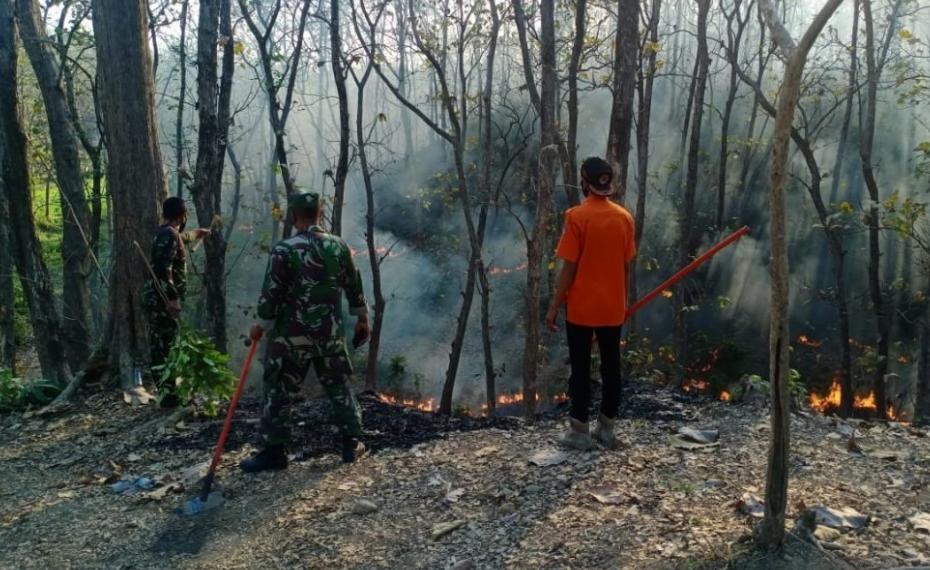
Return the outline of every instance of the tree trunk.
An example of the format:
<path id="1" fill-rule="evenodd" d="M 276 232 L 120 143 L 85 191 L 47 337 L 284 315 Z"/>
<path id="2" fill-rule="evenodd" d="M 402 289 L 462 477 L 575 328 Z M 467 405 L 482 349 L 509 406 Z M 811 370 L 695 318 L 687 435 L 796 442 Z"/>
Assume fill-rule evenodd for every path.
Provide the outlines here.
<path id="1" fill-rule="evenodd" d="M 568 113 L 569 117 L 566 149 L 567 153 L 566 165 L 563 171 L 563 180 L 570 197 L 569 205 L 578 205 L 579 185 L 579 177 L 577 155 L 577 137 L 579 118 L 578 74 L 584 49 L 586 30 L 587 0 L 576 0 L 574 19 L 575 24 L 570 63 L 568 71 Z"/>
<path id="2" fill-rule="evenodd" d="M 649 38 L 645 48 L 645 52 L 638 74 L 639 104 L 637 126 L 637 156 L 638 160 L 637 173 L 637 202 L 635 214 L 635 241 L 638 249 L 642 239 L 646 215 L 646 203 L 648 187 L 649 150 L 653 92 L 655 77 L 657 70 L 656 64 L 659 47 L 658 29 L 661 11 L 661 0 L 653 0 L 652 11 L 649 21 Z M 630 278 L 630 293 L 629 297 L 631 301 L 638 299 L 638 269 L 636 263 L 631 267 Z M 636 330 L 635 314 L 630 320 L 630 330 Z"/>
<path id="3" fill-rule="evenodd" d="M 930 308 L 925 309 L 923 328 L 920 339 L 920 355 L 917 386 L 917 395 L 915 405 L 915 412 L 914 416 L 915 424 L 922 425 L 926 425 L 930 424 Z"/>
<path id="4" fill-rule="evenodd" d="M 776 15 L 770 0 L 759 0 L 773 38 L 787 58 L 784 78 L 781 86 L 774 130 L 770 188 L 771 284 L 770 329 L 770 381 L 772 389 L 771 430 L 767 475 L 764 519 L 757 531 L 756 539 L 760 545 L 770 548 L 781 546 L 785 533 L 785 514 L 788 497 L 788 455 L 790 444 L 790 393 L 788 379 L 790 366 L 789 355 L 790 340 L 788 327 L 789 271 L 785 203 L 785 187 L 788 174 L 789 140 L 800 91 L 801 79 L 808 54 L 816 38 L 843 0 L 829 0 L 805 33 L 799 46 L 795 46 L 792 38 Z"/>
<path id="5" fill-rule="evenodd" d="M 158 145 L 155 115 L 153 78 L 146 31 L 147 12 L 143 0 L 93 0 L 93 27 L 95 36 L 99 90 L 109 152 L 108 184 L 112 201 L 112 217 L 114 228 L 109 296 L 110 314 L 104 345 L 108 347 L 111 368 L 118 374 L 124 386 L 132 384 L 132 368 L 149 361 L 148 329 L 142 302 L 142 288 L 147 269 L 134 244 L 147 245 L 157 224 L 157 207 L 167 196 L 167 186 Z"/>
<path id="6" fill-rule="evenodd" d="M 745 21 L 741 16 L 742 0 L 734 0 L 732 15 L 727 15 L 728 44 L 727 55 L 731 62 L 728 91 L 722 118 L 721 131 L 721 142 L 718 163 L 717 199 L 715 221 L 718 232 L 723 228 L 725 216 L 729 149 L 729 129 L 733 110 L 738 90 L 738 78 L 736 68 L 739 62 L 739 55 L 742 38 L 748 16 Z M 737 26 L 735 32 L 733 28 L 734 19 Z M 753 9 L 751 0 L 748 9 Z"/>
<path id="7" fill-rule="evenodd" d="M 175 162 L 176 194 L 179 198 L 184 196 L 185 177 L 190 175 L 185 166 L 185 160 L 184 113 L 186 104 L 187 80 L 187 59 L 186 42 L 188 11 L 189 0 L 182 0 L 180 18 L 179 63 L 179 90 L 175 129 Z M 203 21 L 202 15 L 199 21 Z M 198 45 L 198 56 L 200 47 Z"/>
<path id="8" fill-rule="evenodd" d="M 879 76 L 875 55 L 876 49 L 872 13 L 871 0 L 861 0 L 865 25 L 867 88 L 866 105 L 861 120 L 860 153 L 863 175 L 868 190 L 870 203 L 867 214 L 868 221 L 869 249 L 868 280 L 872 307 L 876 317 L 877 331 L 877 362 L 873 380 L 873 387 L 877 406 L 876 413 L 879 418 L 885 418 L 887 401 L 885 379 L 888 370 L 889 340 L 891 325 L 891 307 L 887 306 L 882 288 L 881 273 L 879 190 L 872 163 L 878 83 Z"/>
<path id="9" fill-rule="evenodd" d="M 541 321 L 540 310 L 541 286 L 550 222 L 550 212 L 555 180 L 555 166 L 558 149 L 558 135 L 555 122 L 557 73 L 556 68 L 554 13 L 554 0 L 542 0 L 540 4 L 541 28 L 540 42 L 541 56 L 540 103 L 541 145 L 539 159 L 539 189 L 536 201 L 536 214 L 531 235 L 527 245 L 528 254 L 527 283 L 525 291 L 526 333 L 523 368 L 523 396 L 526 415 L 530 418 L 534 414 L 538 392 L 538 373 L 539 347 L 541 339 Z"/>
<path id="10" fill-rule="evenodd" d="M 79 154 L 79 142 L 72 124 L 71 115 L 61 78 L 61 74 L 41 17 L 41 11 L 36 0 L 17 0 L 22 39 L 40 88 L 45 106 L 63 217 L 62 254 L 63 266 L 62 333 L 69 365 L 73 371 L 82 368 L 89 354 L 91 341 L 88 319 L 90 304 L 88 280 L 91 270 L 91 245 L 84 232 L 90 226 L 91 214 L 86 200 Z"/>
<path id="11" fill-rule="evenodd" d="M 611 164 L 614 173 L 615 201 L 622 204 L 625 200 L 634 109 L 633 109 L 639 38 L 638 34 L 639 4 L 638 0 L 617 0 L 617 29 L 615 43 L 613 79 L 613 96 L 607 150 L 607 161 Z"/>
<path id="12" fill-rule="evenodd" d="M 710 4 L 710 0 L 698 0 L 698 19 L 696 73 L 693 85 L 693 102 L 691 106 L 693 114 L 688 153 L 688 160 L 683 199 L 679 216 L 679 266 L 685 266 L 690 262 L 696 248 L 694 233 L 695 209 L 705 94 L 710 61 L 707 42 L 707 23 Z M 687 286 L 680 286 L 675 293 L 675 326 L 678 361 L 679 384 L 683 386 L 689 357 L 689 345 L 685 306 L 690 303 Z"/>
<path id="13" fill-rule="evenodd" d="M 346 72 L 343 66 L 342 39 L 340 29 L 340 18 L 339 7 L 341 0 L 331 0 L 330 20 L 329 24 L 331 52 L 330 56 L 334 80 L 338 97 L 339 115 L 339 154 L 334 175 L 334 191 L 332 221 L 332 230 L 334 234 L 341 235 L 346 180 L 348 169 L 350 133 L 350 121 L 348 96 L 346 86 Z"/>
<path id="14" fill-rule="evenodd" d="M 72 380 L 61 335 L 61 328 L 50 276 L 42 255 L 42 248 L 37 236 L 33 215 L 32 196 L 30 189 L 27 146 L 22 124 L 18 99 L 16 25 L 12 0 L 0 0 L 0 162 L 0 174 L 11 220 L 17 220 L 10 227 L 10 240 L 12 244 L 12 255 L 28 307 L 42 373 L 45 378 L 62 385 Z"/>
<path id="15" fill-rule="evenodd" d="M 494 67 L 501 21 L 495 0 L 487 0 L 491 17 L 491 28 L 489 32 L 489 43 L 486 57 L 485 82 L 482 94 L 483 113 L 481 130 L 483 135 L 482 148 L 481 202 L 479 216 L 478 233 L 483 242 L 492 192 L 493 141 L 492 128 Z M 477 268 L 480 288 L 482 344 L 485 360 L 486 403 L 489 416 L 494 414 L 496 403 L 496 373 L 494 365 L 491 332 L 490 299 L 491 289 L 487 274 L 487 269 L 483 263 Z"/>
<path id="16" fill-rule="evenodd" d="M 195 176 L 190 191 L 196 208 L 199 225 L 214 230 L 204 240 L 205 257 L 204 280 L 207 329 L 214 343 L 220 351 L 225 352 L 227 343 L 226 312 L 225 258 L 227 246 L 222 229 L 222 179 L 228 141 L 233 64 L 233 41 L 231 29 L 229 0 L 202 0 L 200 4 L 197 45 L 197 78 L 199 126 L 198 135 L 198 149 Z M 222 76 L 217 80 L 217 45 L 223 45 Z"/>
<path id="17" fill-rule="evenodd" d="M 6 368 L 12 375 L 16 376 L 15 302 L 13 275 L 14 270 L 12 254 L 12 244 L 10 238 L 10 230 L 12 225 L 2 176 L 0 176 L 0 368 Z M 2 171 L 3 152 L 2 137 L 0 137 L 0 174 Z"/>

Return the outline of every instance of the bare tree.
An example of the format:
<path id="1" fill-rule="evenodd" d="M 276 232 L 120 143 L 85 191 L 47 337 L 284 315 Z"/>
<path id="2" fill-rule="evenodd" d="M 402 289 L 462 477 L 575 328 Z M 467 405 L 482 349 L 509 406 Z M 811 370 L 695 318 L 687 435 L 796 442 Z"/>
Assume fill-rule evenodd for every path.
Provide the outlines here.
<path id="1" fill-rule="evenodd" d="M 695 66 L 695 75 L 692 82 L 692 96 L 691 109 L 693 113 L 687 159 L 687 168 L 683 198 L 680 206 L 679 223 L 679 264 L 684 267 L 692 258 L 696 249 L 694 224 L 696 219 L 695 206 L 698 178 L 705 95 L 710 63 L 707 39 L 707 23 L 711 0 L 698 0 L 697 29 L 697 39 L 698 43 Z M 675 293 L 675 325 L 679 378 L 679 383 L 683 385 L 689 357 L 689 349 L 686 307 L 689 303 L 689 293 L 687 287 L 679 287 Z"/>
<path id="2" fill-rule="evenodd" d="M 186 143 L 184 133 L 184 117 L 186 105 L 187 83 L 187 36 L 189 0 L 182 0 L 180 16 L 180 36 L 178 46 L 179 74 L 179 91 L 177 103 L 175 127 L 175 163 L 176 193 L 177 197 L 183 197 L 185 180 L 191 177 L 185 165 L 185 157 Z"/>
<path id="3" fill-rule="evenodd" d="M 634 99 L 639 37 L 638 23 L 639 17 L 639 0 L 617 0 L 617 33 L 613 65 L 612 104 L 607 150 L 607 159 L 614 171 L 615 200 L 621 204 L 625 201 L 627 177 L 634 111 L 633 105 Z"/>
<path id="4" fill-rule="evenodd" d="M 769 198 L 770 203 L 771 267 L 772 290 L 770 316 L 770 381 L 772 388 L 771 433 L 766 484 L 765 515 L 756 537 L 758 544 L 769 548 L 781 545 L 784 538 L 788 485 L 788 453 L 790 445 L 790 394 L 788 382 L 790 340 L 788 328 L 789 279 L 785 202 L 785 188 L 787 176 L 789 143 L 795 111 L 799 97 L 803 72 L 809 52 L 820 33 L 843 0 L 829 0 L 820 11 L 797 45 L 780 20 L 770 0 L 758 0 L 773 38 L 786 60 L 785 75 L 781 86 L 775 125 Z"/>
<path id="5" fill-rule="evenodd" d="M 90 225 L 91 215 L 86 198 L 79 154 L 79 145 L 62 81 L 62 76 L 36 0 L 16 0 L 23 43 L 40 87 L 47 117 L 63 217 L 63 230 L 61 251 L 63 266 L 62 332 L 69 364 L 73 371 L 80 369 L 87 359 L 90 350 L 91 333 L 88 321 L 90 302 L 88 280 L 91 270 L 91 245 L 85 231 Z"/>
<path id="6" fill-rule="evenodd" d="M 196 209 L 199 225 L 214 230 L 204 239 L 205 263 L 203 274 L 207 328 L 215 344 L 223 352 L 227 346 L 225 263 L 227 244 L 222 229 L 222 180 L 229 134 L 231 93 L 234 68 L 234 40 L 231 27 L 230 0 L 202 0 L 200 4 L 197 46 L 197 79 L 199 128 L 198 133 L 198 148 L 194 181 L 190 190 Z M 223 48 L 221 77 L 217 75 L 218 60 L 217 45 Z"/>
<path id="7" fill-rule="evenodd" d="M 10 230 L 12 224 L 2 177 L 0 175 L 0 367 L 4 367 L 14 375 L 16 374 L 16 353 L 15 316 L 14 311 L 15 297 L 13 277 L 14 271 Z M 0 152 L 0 168 L 2 168 L 2 152 Z"/>
<path id="8" fill-rule="evenodd" d="M 72 378 L 65 352 L 59 316 L 56 307 L 51 279 L 42 255 L 42 248 L 37 236 L 32 207 L 26 139 L 22 124 L 18 96 L 17 61 L 17 28 L 12 0 L 0 0 L 0 183 L 0 187 L 5 193 L 10 219 L 17 222 L 9 224 L 12 256 L 30 314 L 30 318 L 42 373 L 46 379 L 62 384 L 70 383 Z"/>
<path id="9" fill-rule="evenodd" d="M 330 17 L 329 21 L 330 49 L 330 57 L 332 70 L 337 93 L 339 113 L 339 152 L 333 177 L 334 191 L 332 221 L 332 231 L 337 235 L 341 235 L 342 229 L 342 217 L 345 195 L 345 186 L 349 163 L 350 121 L 348 95 L 346 87 L 347 72 L 344 68 L 342 43 L 340 23 L 340 0 L 330 0 Z"/>

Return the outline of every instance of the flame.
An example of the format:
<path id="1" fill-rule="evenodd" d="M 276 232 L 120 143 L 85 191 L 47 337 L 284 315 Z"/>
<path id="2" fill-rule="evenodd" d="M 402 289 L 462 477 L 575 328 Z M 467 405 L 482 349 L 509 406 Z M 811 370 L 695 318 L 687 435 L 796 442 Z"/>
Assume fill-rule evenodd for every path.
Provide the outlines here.
<path id="1" fill-rule="evenodd" d="M 683 390 L 687 392 L 698 391 L 702 391 L 708 388 L 709 384 L 706 380 L 700 379 L 687 379 L 683 386 Z"/>
<path id="2" fill-rule="evenodd" d="M 378 393 L 378 396 L 381 401 L 391 404 L 414 408 L 426 412 L 431 412 L 436 411 L 438 407 L 434 398 L 431 398 L 419 400 L 414 398 L 403 398 L 384 393 Z"/>
<path id="3" fill-rule="evenodd" d="M 800 335 L 797 340 L 798 343 L 802 345 L 815 348 L 819 348 L 822 344 L 822 341 L 817 341 L 805 335 Z"/>
<path id="4" fill-rule="evenodd" d="M 673 298 L 673 293 L 671 290 L 667 289 L 661 292 L 661 294 L 664 298 L 669 299 Z"/>
<path id="5" fill-rule="evenodd" d="M 812 392 L 809 397 L 809 401 L 811 408 L 819 412 L 824 413 L 841 408 L 842 402 L 842 389 L 838 380 L 834 378 L 830 387 L 827 393 L 822 396 Z M 854 395 L 853 409 L 875 411 L 878 409 L 876 394 L 872 391 L 865 395 Z"/>
<path id="6" fill-rule="evenodd" d="M 887 410 L 887 419 L 889 420 L 898 422 L 906 425 L 910 423 L 906 419 L 906 413 L 902 410 L 896 410 L 892 404 L 889 404 Z"/>
<path id="7" fill-rule="evenodd" d="M 731 394 L 726 390 L 724 390 L 720 393 L 719 398 L 720 400 L 725 402 L 729 402 L 731 399 Z"/>
<path id="8" fill-rule="evenodd" d="M 904 364 L 905 365 L 912 363 L 911 362 L 910 358 L 906 355 L 902 355 L 897 359 L 900 364 Z"/>

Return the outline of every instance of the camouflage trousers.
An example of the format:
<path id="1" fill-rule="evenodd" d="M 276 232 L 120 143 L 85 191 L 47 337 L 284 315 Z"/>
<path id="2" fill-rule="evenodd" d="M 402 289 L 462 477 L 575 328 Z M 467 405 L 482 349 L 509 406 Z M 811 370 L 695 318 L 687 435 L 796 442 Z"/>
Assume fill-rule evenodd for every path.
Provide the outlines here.
<path id="1" fill-rule="evenodd" d="M 172 345 L 177 337 L 180 330 L 180 319 L 168 313 L 160 303 L 159 305 L 147 307 L 149 323 L 150 363 L 152 367 L 163 365 L 168 357 Z M 156 383 L 161 374 L 155 371 L 154 375 Z"/>
<path id="2" fill-rule="evenodd" d="M 356 437 L 361 435 L 362 425 L 361 410 L 349 386 L 353 370 L 346 351 L 333 355 L 317 356 L 306 350 L 295 349 L 284 342 L 274 340 L 269 347 L 263 380 L 265 397 L 265 405 L 260 427 L 265 445 L 278 445 L 286 447 L 291 443 L 292 398 L 300 389 L 312 365 L 319 381 L 332 406 L 333 419 L 342 434 Z"/>

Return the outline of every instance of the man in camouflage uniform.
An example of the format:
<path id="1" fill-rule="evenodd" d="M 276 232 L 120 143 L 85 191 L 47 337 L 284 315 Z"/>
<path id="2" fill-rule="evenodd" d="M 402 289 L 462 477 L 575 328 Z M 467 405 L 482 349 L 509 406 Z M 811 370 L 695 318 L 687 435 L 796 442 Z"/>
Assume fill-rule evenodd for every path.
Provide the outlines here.
<path id="1" fill-rule="evenodd" d="M 162 204 L 162 222 L 153 238 L 150 258 L 154 279 L 150 275 L 144 286 L 143 299 L 148 315 L 150 338 L 150 364 L 154 367 L 165 363 L 172 344 L 179 333 L 180 325 L 181 304 L 185 296 L 187 282 L 186 249 L 184 245 L 210 234 L 209 229 L 198 229 L 185 232 L 184 228 L 187 222 L 187 213 L 184 201 L 177 197 L 170 197 Z M 170 407 L 177 404 L 176 398 L 169 391 L 161 397 L 161 406 Z M 168 390 L 167 386 L 159 386 L 159 390 Z"/>
<path id="2" fill-rule="evenodd" d="M 345 290 L 350 314 L 357 317 L 354 342 L 356 347 L 368 339 L 369 329 L 366 303 L 360 275 L 354 264 L 349 248 L 340 237 L 327 233 L 319 224 L 322 210 L 318 194 L 302 193 L 291 197 L 288 204 L 296 234 L 277 243 L 272 251 L 257 309 L 258 316 L 265 321 L 252 327 L 252 338 L 258 338 L 264 330 L 269 331 L 263 383 L 266 401 L 261 425 L 264 447 L 257 455 L 243 461 L 240 466 L 246 472 L 286 468 L 288 463 L 286 452 L 290 443 L 291 397 L 299 391 L 311 365 L 332 405 L 334 420 L 341 430 L 343 462 L 352 462 L 365 451 L 358 439 L 362 432 L 361 410 L 350 389 L 352 369 L 343 332 L 339 293 Z"/>

